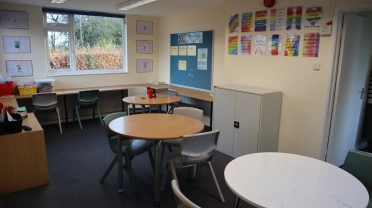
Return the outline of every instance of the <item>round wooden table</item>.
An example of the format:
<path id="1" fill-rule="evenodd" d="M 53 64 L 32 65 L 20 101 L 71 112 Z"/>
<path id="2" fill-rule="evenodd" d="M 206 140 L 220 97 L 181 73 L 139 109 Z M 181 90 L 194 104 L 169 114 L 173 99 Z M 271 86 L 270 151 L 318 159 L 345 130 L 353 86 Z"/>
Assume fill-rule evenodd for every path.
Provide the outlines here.
<path id="1" fill-rule="evenodd" d="M 295 208 L 302 207 L 306 208 L 325 207 L 338 207 L 342 208 L 349 207 L 365 207 L 368 205 L 369 197 L 367 190 L 360 181 L 350 174 L 340 168 L 325 162 L 312 158 L 299 155 L 283 153 L 256 153 L 242 156 L 233 160 L 226 166 L 224 174 L 226 183 L 233 192 L 237 195 L 235 207 L 239 205 L 239 198 L 256 207 L 291 207 Z"/>
<path id="2" fill-rule="evenodd" d="M 134 105 L 133 106 L 132 111 L 134 115 L 135 107 L 135 105 L 141 105 L 142 107 L 142 112 L 145 113 L 145 105 L 157 105 L 172 104 L 179 102 L 182 100 L 181 97 L 175 96 L 171 96 L 171 95 L 163 97 L 152 98 L 148 98 L 148 95 L 137 95 L 135 96 L 130 96 L 123 98 L 123 102 Z M 173 109 L 173 105 L 172 106 L 170 110 L 172 110 Z"/>
<path id="3" fill-rule="evenodd" d="M 160 199 L 160 173 L 161 169 L 160 152 L 160 142 L 163 140 L 177 139 L 189 134 L 194 134 L 203 131 L 205 125 L 200 121 L 193 118 L 184 116 L 171 114 L 135 114 L 137 115 L 126 116 L 118 118 L 110 122 L 109 128 L 118 135 L 117 144 L 120 147 L 122 141 L 121 136 L 147 140 L 155 140 L 155 146 L 154 150 L 155 160 L 155 205 L 159 207 Z M 118 176 L 119 192 L 123 192 L 123 180 L 122 159 L 122 152 L 120 148 L 118 148 L 117 157 L 118 155 Z"/>

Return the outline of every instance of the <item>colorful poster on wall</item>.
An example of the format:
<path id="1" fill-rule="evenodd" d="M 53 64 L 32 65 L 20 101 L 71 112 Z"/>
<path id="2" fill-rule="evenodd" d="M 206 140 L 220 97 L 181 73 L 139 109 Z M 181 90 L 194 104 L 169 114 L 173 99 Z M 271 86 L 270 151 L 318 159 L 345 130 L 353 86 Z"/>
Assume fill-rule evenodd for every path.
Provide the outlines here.
<path id="1" fill-rule="evenodd" d="M 302 16 L 302 6 L 297 6 L 295 7 L 288 7 L 287 10 L 287 17 L 286 26 L 286 30 L 301 30 Z"/>
<path id="2" fill-rule="evenodd" d="M 242 13 L 242 21 L 241 32 L 252 32 L 252 12 L 248 12 L 246 13 Z"/>
<path id="3" fill-rule="evenodd" d="M 178 34 L 178 43 L 181 44 L 199 43 L 203 43 L 203 33 L 201 32 L 193 32 L 195 33 L 190 33 Z"/>
<path id="4" fill-rule="evenodd" d="M 323 6 L 321 5 L 316 5 L 312 6 L 306 6 L 305 16 L 304 25 L 304 29 L 319 29 L 321 28 L 322 20 L 321 22 L 322 18 Z"/>
<path id="5" fill-rule="evenodd" d="M 207 64 L 208 52 L 208 48 L 198 48 L 198 61 L 197 68 L 200 70 L 207 70 Z"/>
<path id="6" fill-rule="evenodd" d="M 267 10 L 262 10 L 264 11 L 256 11 L 255 14 L 255 32 L 266 32 L 267 20 Z"/>
<path id="7" fill-rule="evenodd" d="M 287 36 L 285 44 L 285 51 L 284 56 L 289 56 L 294 57 L 299 55 L 299 49 L 300 35 L 292 34 L 287 34 Z"/>
<path id="8" fill-rule="evenodd" d="M 265 54 L 266 42 L 266 36 L 264 35 L 256 35 L 255 37 L 254 35 L 253 44 L 253 52 L 254 56 L 263 56 Z"/>
<path id="9" fill-rule="evenodd" d="M 231 15 L 229 18 L 229 33 L 234 33 L 238 32 L 239 20 L 239 14 L 233 14 L 235 15 Z"/>
<path id="10" fill-rule="evenodd" d="M 229 36 L 228 39 L 228 55 L 237 55 L 238 53 L 238 36 Z"/>
<path id="11" fill-rule="evenodd" d="M 320 33 L 305 33 L 304 36 L 303 49 L 303 53 L 301 54 L 305 57 L 318 57 L 319 49 L 320 37 Z"/>
<path id="12" fill-rule="evenodd" d="M 282 35 L 280 34 L 273 34 L 269 42 L 269 46 L 268 48 L 269 52 L 269 56 L 277 56 L 282 55 Z"/>
<path id="13" fill-rule="evenodd" d="M 241 54 L 244 55 L 251 55 L 251 35 L 244 35 L 246 36 L 241 36 Z"/>
<path id="14" fill-rule="evenodd" d="M 279 31 L 283 30 L 284 14 L 284 9 L 273 9 L 271 10 L 270 21 L 270 31 Z"/>
<path id="15" fill-rule="evenodd" d="M 7 60 L 5 61 L 7 73 L 12 77 L 24 77 L 33 76 L 33 68 L 32 61 L 30 60 Z"/>

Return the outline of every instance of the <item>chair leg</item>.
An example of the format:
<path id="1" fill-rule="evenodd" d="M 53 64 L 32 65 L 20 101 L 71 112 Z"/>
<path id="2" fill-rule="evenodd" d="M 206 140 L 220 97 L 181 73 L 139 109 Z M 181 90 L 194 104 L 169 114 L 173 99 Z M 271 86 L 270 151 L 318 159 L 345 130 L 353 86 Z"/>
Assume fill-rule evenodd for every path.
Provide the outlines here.
<path id="1" fill-rule="evenodd" d="M 101 178 L 99 182 L 103 183 L 106 178 L 113 168 L 117 162 L 118 161 L 117 154 L 114 159 L 112 161 L 110 165 L 104 174 Z"/>
<path id="2" fill-rule="evenodd" d="M 210 161 L 207 161 L 208 166 L 211 174 L 213 178 L 215 185 L 219 195 L 220 200 L 223 202 L 225 202 L 223 195 L 221 191 L 217 180 L 212 166 Z"/>
<path id="3" fill-rule="evenodd" d="M 125 169 L 127 169 L 127 163 L 125 163 L 122 168 Z M 132 161 L 134 157 L 135 156 L 128 156 L 130 157 L 130 161 Z"/>
<path id="4" fill-rule="evenodd" d="M 126 160 L 127 168 L 127 172 L 128 172 L 133 192 L 137 192 L 136 186 L 135 179 L 131 163 L 130 156 L 127 155 L 129 154 L 124 154 L 125 160 Z"/>
<path id="5" fill-rule="evenodd" d="M 165 145 L 162 141 L 161 146 L 161 161 L 160 159 L 161 163 L 160 166 L 163 167 L 163 163 L 165 152 Z"/>
<path id="6" fill-rule="evenodd" d="M 234 208 L 238 208 L 240 203 L 240 198 L 237 196 L 235 197 Z"/>
<path id="7" fill-rule="evenodd" d="M 196 167 L 196 175 L 194 181 L 197 182 L 198 181 L 201 170 L 202 164 L 198 164 Z"/>
<path id="8" fill-rule="evenodd" d="M 161 182 L 161 186 L 160 190 L 163 191 L 164 191 L 165 183 L 167 176 L 168 169 L 169 163 L 170 162 L 167 162 L 165 167 L 164 167 L 162 180 Z"/>
<path id="9" fill-rule="evenodd" d="M 80 127 L 81 131 L 82 129 L 82 127 L 80 117 L 78 111 L 78 109 L 75 105 L 75 110 L 77 117 Z"/>
<path id="10" fill-rule="evenodd" d="M 192 165 L 194 166 L 188 167 L 188 178 L 189 176 L 188 180 L 190 181 L 194 181 L 196 177 L 196 175 L 197 165 Z"/>
<path id="11" fill-rule="evenodd" d="M 103 126 L 103 122 L 101 116 L 100 115 L 100 111 L 99 113 L 98 107 L 96 107 L 97 115 L 98 115 L 102 126 Z"/>
<path id="12" fill-rule="evenodd" d="M 169 144 L 168 146 L 167 144 L 169 152 L 172 152 L 172 148 Z"/>
<path id="13" fill-rule="evenodd" d="M 95 108 L 93 108 L 93 121 L 95 118 Z"/>
<path id="14" fill-rule="evenodd" d="M 75 125 L 75 108 L 74 106 L 73 115 L 73 122 Z"/>
<path id="15" fill-rule="evenodd" d="M 59 109 L 60 108 L 56 107 L 56 111 L 58 119 L 59 126 L 60 132 L 61 135 L 62 133 L 61 122 L 60 118 Z"/>
<path id="16" fill-rule="evenodd" d="M 173 179 L 175 179 L 178 184 L 178 182 L 177 177 L 175 169 L 173 162 L 174 161 L 170 161 L 171 174 L 172 174 Z"/>
<path id="17" fill-rule="evenodd" d="M 154 175 L 155 173 L 155 164 L 152 152 L 151 147 L 148 151 L 149 156 L 152 168 Z"/>

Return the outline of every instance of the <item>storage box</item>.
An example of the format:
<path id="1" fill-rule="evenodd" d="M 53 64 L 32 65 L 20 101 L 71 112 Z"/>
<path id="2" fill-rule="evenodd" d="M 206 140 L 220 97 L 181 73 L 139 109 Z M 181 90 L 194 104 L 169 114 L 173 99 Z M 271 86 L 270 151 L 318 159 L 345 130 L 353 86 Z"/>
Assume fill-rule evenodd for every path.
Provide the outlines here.
<path id="1" fill-rule="evenodd" d="M 13 83 L 12 81 L 6 84 L 0 84 L 0 96 L 9 95 L 13 95 L 12 88 L 13 90 Z"/>
<path id="2" fill-rule="evenodd" d="M 11 122 L 7 120 L 9 119 L 6 119 L 6 122 L 1 124 L 5 124 L 5 126 L 6 132 L 11 133 L 17 133 L 22 131 L 22 125 L 23 119 L 20 114 L 11 114 L 12 118 L 17 121 L 13 121 Z"/>
<path id="3" fill-rule="evenodd" d="M 36 94 L 37 92 L 37 86 L 25 87 L 18 86 L 18 89 L 21 96 L 24 95 L 29 95 Z"/>
<path id="4" fill-rule="evenodd" d="M 38 87 L 38 89 L 39 93 L 43 93 L 54 92 L 54 81 L 56 80 L 52 79 L 35 79 L 36 84 Z"/>

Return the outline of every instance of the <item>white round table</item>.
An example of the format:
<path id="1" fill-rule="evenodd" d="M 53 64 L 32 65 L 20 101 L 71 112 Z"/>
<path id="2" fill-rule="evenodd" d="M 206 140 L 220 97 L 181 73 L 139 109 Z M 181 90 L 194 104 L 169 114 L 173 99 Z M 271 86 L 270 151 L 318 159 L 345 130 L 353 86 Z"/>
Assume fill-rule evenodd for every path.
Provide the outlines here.
<path id="1" fill-rule="evenodd" d="M 303 207 L 315 208 L 328 207 L 326 208 L 343 207 L 364 208 L 368 205 L 369 197 L 368 192 L 361 182 L 347 172 L 331 164 L 315 159 L 298 155 L 283 153 L 256 153 L 239 157 L 230 162 L 225 169 L 224 173 L 226 182 L 230 189 L 241 199 L 257 207 L 282 207 L 305 208 Z"/>

